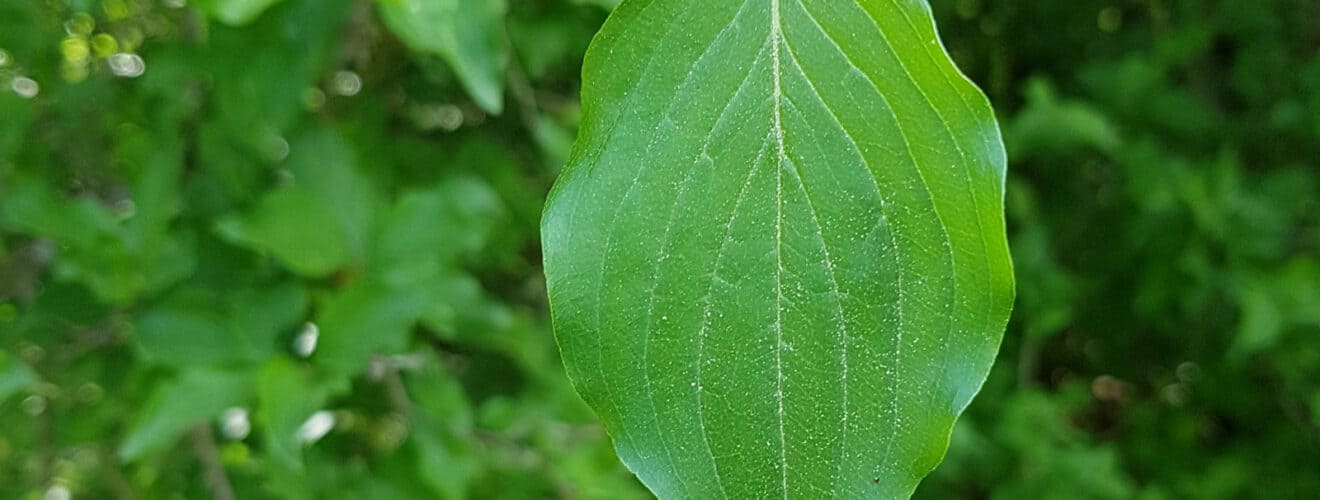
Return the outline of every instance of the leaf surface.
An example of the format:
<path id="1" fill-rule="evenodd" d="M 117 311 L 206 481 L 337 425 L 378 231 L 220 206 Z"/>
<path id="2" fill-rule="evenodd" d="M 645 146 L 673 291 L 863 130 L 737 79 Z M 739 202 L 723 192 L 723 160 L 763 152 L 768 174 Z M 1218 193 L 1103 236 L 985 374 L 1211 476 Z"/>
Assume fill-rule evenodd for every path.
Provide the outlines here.
<path id="1" fill-rule="evenodd" d="M 571 380 L 611 433 L 622 460 L 661 498 L 903 498 L 941 460 L 954 421 L 981 387 L 997 351 L 1015 294 L 1002 214 L 1006 156 L 989 102 L 954 66 L 939 43 L 927 4 L 910 0 L 748 0 L 742 3 L 695 0 L 627 0 L 616 9 L 588 52 L 584 68 L 583 125 L 570 162 L 550 196 L 542 224 L 545 268 L 556 333 Z"/>

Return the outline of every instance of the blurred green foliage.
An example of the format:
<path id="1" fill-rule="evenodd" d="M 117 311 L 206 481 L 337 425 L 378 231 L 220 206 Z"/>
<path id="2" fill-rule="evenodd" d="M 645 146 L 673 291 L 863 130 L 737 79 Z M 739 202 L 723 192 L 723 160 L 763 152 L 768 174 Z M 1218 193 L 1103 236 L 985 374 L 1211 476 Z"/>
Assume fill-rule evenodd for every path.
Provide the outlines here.
<path id="1" fill-rule="evenodd" d="M 225 488 L 207 482 L 222 471 L 238 498 L 627 498 L 644 492 L 616 460 L 605 436 L 566 383 L 549 330 L 536 245 L 541 201 L 574 133 L 579 60 L 607 10 L 569 2 L 440 1 L 252 0 L 178 1 L 0 1 L 0 84 L 0 344 L 0 498 L 27 498 L 68 491 L 76 498 L 206 498 Z"/>
<path id="2" fill-rule="evenodd" d="M 947 460 L 921 488 L 918 498 L 1167 499 L 1320 498 L 1320 145 L 1320 7 L 1314 0 L 1178 0 L 1068 1 L 958 0 L 934 3 L 946 44 L 962 68 L 986 89 L 1000 114 L 1010 158 L 1008 212 L 1019 287 L 1018 305 L 995 371 L 956 430 Z"/>
<path id="3" fill-rule="evenodd" d="M 593 418 L 566 384 L 548 327 L 536 234 L 542 197 L 565 157 L 575 130 L 581 55 L 615 0 L 5 0 L 0 2 L 0 493 L 0 498 L 203 498 L 226 493 L 243 498 L 641 498 L 647 495 L 620 465 Z M 1320 90 L 1320 4 L 1312 0 L 1078 0 L 1072 1 L 934 0 L 946 46 L 997 103 L 1010 153 L 1009 217 L 1021 299 L 994 374 L 955 431 L 948 459 L 917 493 L 919 498 L 1216 499 L 1320 498 Z"/>

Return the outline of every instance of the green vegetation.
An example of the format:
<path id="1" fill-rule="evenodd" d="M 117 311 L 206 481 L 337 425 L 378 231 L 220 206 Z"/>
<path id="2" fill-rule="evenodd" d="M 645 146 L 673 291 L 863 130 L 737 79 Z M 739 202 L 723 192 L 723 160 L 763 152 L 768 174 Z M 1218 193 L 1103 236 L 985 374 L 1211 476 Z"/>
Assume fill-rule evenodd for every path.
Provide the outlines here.
<path id="1" fill-rule="evenodd" d="M 648 492 L 621 464 L 595 416 L 572 390 L 551 335 L 538 232 L 544 195 L 570 156 L 572 138 L 599 118 L 579 118 L 582 60 L 615 0 L 2 0 L 0 4 L 0 498 L 150 498 L 647 498 Z M 1312 0 L 1074 0 L 932 0 L 951 58 L 995 103 L 1008 155 L 1007 219 L 1019 296 L 998 359 L 983 389 L 956 425 L 946 460 L 917 488 L 915 498 L 1076 499 L 1320 498 L 1320 172 L 1320 4 Z"/>

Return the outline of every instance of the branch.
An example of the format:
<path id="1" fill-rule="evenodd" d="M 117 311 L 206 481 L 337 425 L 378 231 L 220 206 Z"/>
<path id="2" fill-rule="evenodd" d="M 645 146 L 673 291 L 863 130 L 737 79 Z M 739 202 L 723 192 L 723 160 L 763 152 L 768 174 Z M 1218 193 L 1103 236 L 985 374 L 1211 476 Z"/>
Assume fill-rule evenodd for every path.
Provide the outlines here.
<path id="1" fill-rule="evenodd" d="M 193 441 L 195 454 L 203 466 L 203 478 L 214 500 L 235 500 L 235 494 L 222 465 L 219 460 L 219 454 L 211 427 L 205 422 L 194 427 L 191 433 Z"/>

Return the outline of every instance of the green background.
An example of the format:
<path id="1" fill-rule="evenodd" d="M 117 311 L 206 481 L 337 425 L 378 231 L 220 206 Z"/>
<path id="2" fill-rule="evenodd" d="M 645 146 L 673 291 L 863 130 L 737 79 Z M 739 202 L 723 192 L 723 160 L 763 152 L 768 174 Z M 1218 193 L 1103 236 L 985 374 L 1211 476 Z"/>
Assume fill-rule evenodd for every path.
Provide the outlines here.
<path id="1" fill-rule="evenodd" d="M 565 160 L 577 125 L 580 58 L 613 2 L 556 0 L 0 0 L 0 498 L 207 498 L 231 490 L 236 498 L 644 498 L 647 494 L 616 461 L 607 439 L 567 384 L 549 331 L 536 230 L 544 194 Z M 1320 22 L 1320 1 L 1080 0 L 934 0 L 946 48 L 997 107 L 1009 152 L 1008 218 L 1020 297 L 994 373 L 957 427 L 947 459 L 918 490 L 918 498 L 1113 499 L 1320 498 Z M 304 425 L 313 414 L 334 424 L 323 436 Z"/>

